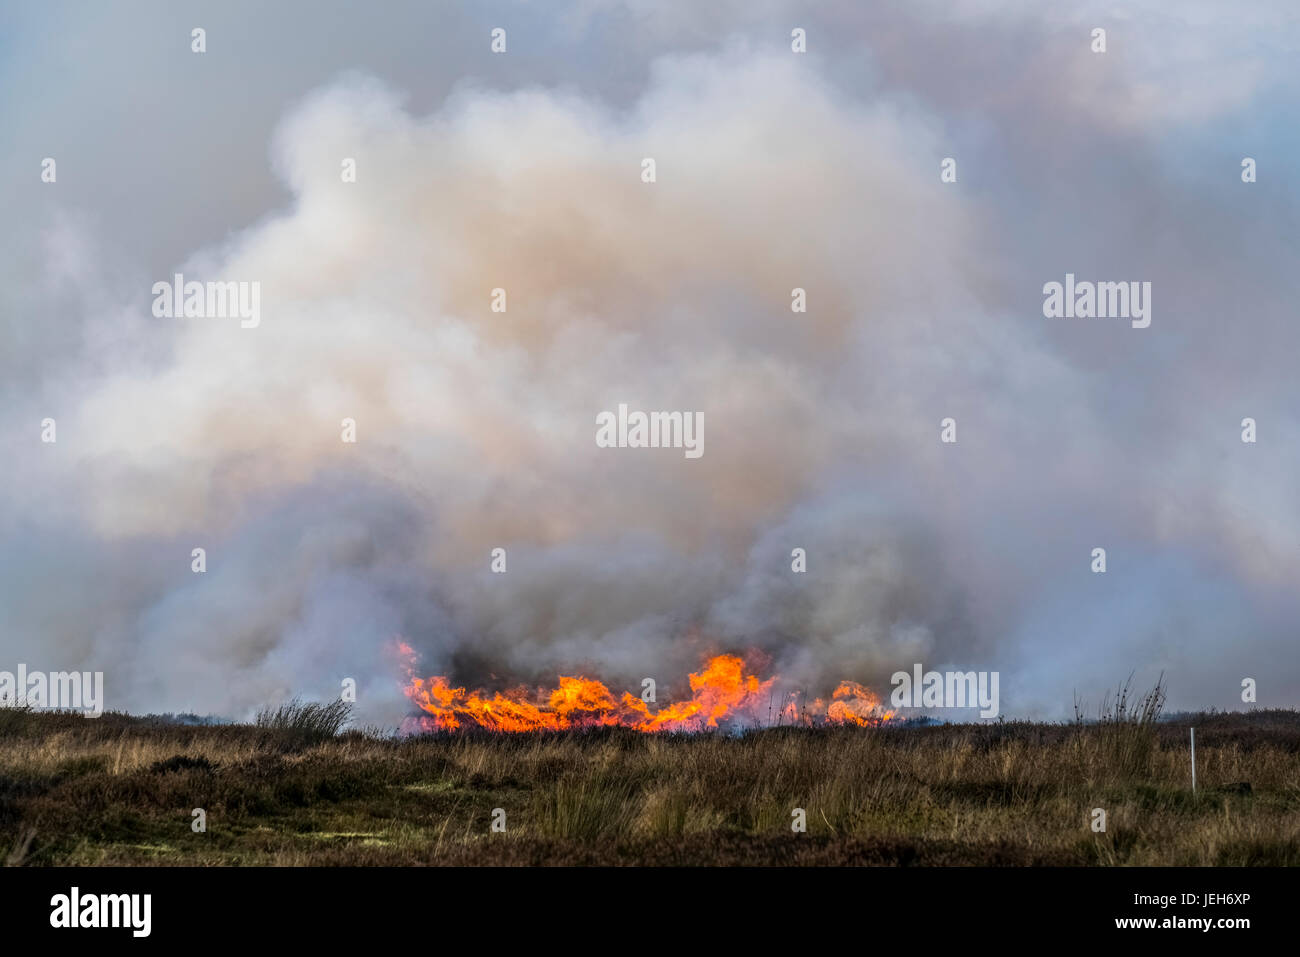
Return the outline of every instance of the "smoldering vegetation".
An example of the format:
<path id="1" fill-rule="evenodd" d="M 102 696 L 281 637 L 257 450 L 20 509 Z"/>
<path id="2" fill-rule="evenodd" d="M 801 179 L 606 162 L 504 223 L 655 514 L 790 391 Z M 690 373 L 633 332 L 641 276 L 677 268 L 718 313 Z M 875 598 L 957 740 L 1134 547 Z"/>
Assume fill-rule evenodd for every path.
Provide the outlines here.
<path id="1" fill-rule="evenodd" d="M 379 729 L 336 731 L 338 715 L 293 710 L 268 711 L 257 725 L 197 725 L 111 713 L 92 721 L 73 714 L 0 709 L 0 858 L 12 865 L 116 864 L 251 865 L 1300 865 L 1300 712 L 1279 710 L 1183 715 L 1172 721 L 1112 720 L 1050 724 L 1021 722 L 868 728 L 767 728 L 736 734 L 646 734 L 613 728 L 561 733 L 445 734 L 398 738 Z M 1198 791 L 1191 792 L 1187 726 L 1197 727 Z M 791 831 L 794 808 L 806 811 L 807 833 Z M 207 832 L 191 830 L 194 808 L 206 810 Z M 1106 831 L 1090 829 L 1094 808 L 1107 811 Z M 490 830 L 496 808 L 505 811 L 505 831 Z"/>

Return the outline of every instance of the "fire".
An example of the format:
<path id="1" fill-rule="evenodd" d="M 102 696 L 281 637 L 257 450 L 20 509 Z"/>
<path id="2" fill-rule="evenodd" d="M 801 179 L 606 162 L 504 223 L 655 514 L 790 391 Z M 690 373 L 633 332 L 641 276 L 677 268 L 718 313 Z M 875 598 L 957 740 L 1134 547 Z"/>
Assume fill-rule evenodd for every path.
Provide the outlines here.
<path id="1" fill-rule="evenodd" d="M 850 681 L 844 681 L 834 690 L 832 702 L 826 710 L 827 718 L 830 722 L 839 724 L 876 725 L 894 718 L 896 712 L 883 709 L 877 696 L 863 685 Z"/>
<path id="2" fill-rule="evenodd" d="M 798 708 L 796 694 L 774 711 L 776 677 L 764 679 L 748 673 L 741 657 L 727 653 L 710 658 L 699 672 L 689 674 L 690 698 L 652 711 L 645 701 L 627 692 L 619 698 L 600 681 L 579 676 L 560 676 L 558 687 L 548 693 L 521 688 L 490 693 L 454 686 L 445 676 L 420 677 L 415 668 L 416 653 L 405 642 L 396 643 L 407 673 L 406 695 L 422 710 L 417 727 L 423 731 L 448 731 L 475 728 L 493 731 L 512 732 L 619 726 L 645 732 L 666 731 L 700 731 L 735 722 L 759 722 L 765 712 L 769 723 L 877 725 L 892 719 L 895 713 L 881 709 L 879 699 L 866 687 L 846 680 L 835 689 L 828 707 L 819 699 Z"/>

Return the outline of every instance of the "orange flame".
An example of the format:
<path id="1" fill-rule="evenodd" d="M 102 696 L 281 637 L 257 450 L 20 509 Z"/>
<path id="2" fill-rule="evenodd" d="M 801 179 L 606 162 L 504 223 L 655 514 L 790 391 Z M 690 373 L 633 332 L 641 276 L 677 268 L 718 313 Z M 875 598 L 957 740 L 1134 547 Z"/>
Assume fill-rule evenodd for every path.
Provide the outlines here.
<path id="1" fill-rule="evenodd" d="M 489 694 L 453 686 L 445 676 L 419 677 L 415 669 L 415 651 L 399 639 L 396 648 L 404 660 L 408 681 L 403 691 L 424 712 L 417 721 L 420 731 L 446 731 L 471 728 L 514 732 L 612 726 L 620 726 L 642 731 L 697 731 L 716 728 L 722 723 L 759 719 L 761 705 L 767 704 L 770 723 L 775 677 L 762 680 L 755 674 L 746 674 L 743 659 L 729 653 L 710 658 L 701 671 L 688 675 L 692 698 L 652 711 L 645 701 L 627 692 L 618 699 L 602 682 L 578 676 L 560 676 L 559 686 L 550 692 L 531 693 L 524 687 Z M 819 699 L 799 710 L 794 697 L 777 712 L 780 723 L 877 725 L 893 718 L 895 713 L 881 709 L 878 698 L 863 685 L 845 681 L 835 691 L 829 708 Z"/>
<path id="2" fill-rule="evenodd" d="M 850 681 L 843 681 L 834 691 L 832 701 L 826 711 L 827 720 L 832 723 L 841 724 L 853 724 L 861 726 L 874 726 L 895 718 L 895 711 L 882 709 L 878 696 L 861 684 Z"/>

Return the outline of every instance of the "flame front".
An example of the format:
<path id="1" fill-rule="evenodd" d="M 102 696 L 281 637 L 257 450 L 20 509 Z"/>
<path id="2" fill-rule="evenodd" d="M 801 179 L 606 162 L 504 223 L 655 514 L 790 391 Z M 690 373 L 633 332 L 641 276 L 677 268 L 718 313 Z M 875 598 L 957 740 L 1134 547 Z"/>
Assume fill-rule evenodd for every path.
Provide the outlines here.
<path id="1" fill-rule="evenodd" d="M 453 686 L 445 676 L 419 677 L 415 669 L 415 652 L 404 642 L 397 643 L 407 671 L 406 695 L 424 712 L 418 721 L 419 731 L 446 731 L 474 728 L 503 732 L 558 730 L 604 726 L 621 726 L 645 732 L 666 731 L 698 731 L 716 728 L 722 723 L 759 722 L 765 713 L 770 723 L 876 725 L 894 718 L 894 712 L 882 710 L 877 697 L 861 684 L 845 681 L 838 686 L 828 707 L 819 699 L 798 708 L 794 697 L 774 711 L 776 677 L 764 679 L 747 673 L 742 658 L 727 653 L 710 658 L 699 672 L 688 675 L 692 698 L 651 711 L 647 702 L 627 692 L 619 699 L 602 682 L 584 677 L 560 676 L 559 686 L 548 694 L 523 688 L 489 693 Z"/>

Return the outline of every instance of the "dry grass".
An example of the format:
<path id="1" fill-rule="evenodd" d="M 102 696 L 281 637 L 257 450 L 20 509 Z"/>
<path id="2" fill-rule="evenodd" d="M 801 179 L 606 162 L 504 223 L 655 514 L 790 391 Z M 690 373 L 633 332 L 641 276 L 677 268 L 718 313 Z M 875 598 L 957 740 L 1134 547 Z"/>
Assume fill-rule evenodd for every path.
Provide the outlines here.
<path id="1" fill-rule="evenodd" d="M 386 739 L 356 732 L 331 735 L 283 721 L 256 726 L 180 726 L 109 713 L 98 719 L 0 708 L 0 857 L 10 864 L 967 864 L 1300 865 L 1300 713 L 1281 711 L 1207 715 L 1176 723 L 1136 720 L 1050 725 L 1022 723 L 875 729 L 775 728 L 741 735 L 646 735 L 614 729 L 580 733 Z M 1190 793 L 1187 723 L 1197 726 L 1198 794 Z M 1093 834 L 1088 821 L 1096 806 L 1107 811 L 1107 832 Z M 791 833 L 791 810 L 807 811 L 807 834 Z M 191 832 L 191 810 L 206 809 L 208 832 Z M 506 832 L 489 831 L 494 807 L 506 810 Z"/>

